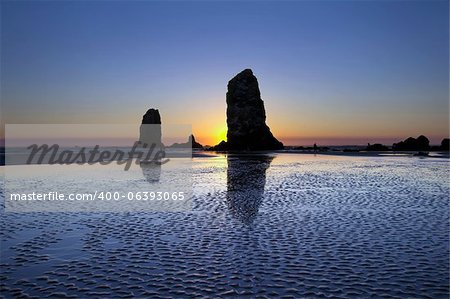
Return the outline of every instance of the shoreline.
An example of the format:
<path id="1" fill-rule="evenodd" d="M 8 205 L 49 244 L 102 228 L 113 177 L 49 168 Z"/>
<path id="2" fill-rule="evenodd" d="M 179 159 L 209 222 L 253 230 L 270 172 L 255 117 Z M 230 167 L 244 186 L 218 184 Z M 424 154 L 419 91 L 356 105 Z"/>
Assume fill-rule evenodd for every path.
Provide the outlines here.
<path id="1" fill-rule="evenodd" d="M 348 151 L 350 152 L 333 150 L 329 151 L 319 151 L 315 152 L 310 150 L 300 150 L 286 149 L 288 150 L 246 151 L 220 151 L 198 150 L 193 150 L 191 158 L 214 158 L 222 155 L 239 156 L 253 156 L 279 154 L 289 154 L 312 155 L 337 156 L 352 157 L 414 157 L 423 159 L 424 158 L 437 158 L 450 159 L 450 152 L 434 151 L 427 152 L 429 155 L 417 155 L 419 151 Z M 6 167 L 3 154 L 0 158 L 0 167 L 5 166 Z M 182 157 L 187 158 L 185 155 L 181 156 L 171 154 L 168 158 L 178 158 Z M 26 165 L 24 164 L 9 164 L 10 166 L 15 165 Z"/>
<path id="2" fill-rule="evenodd" d="M 202 150 L 200 151 L 193 151 L 193 157 L 205 157 L 212 156 L 208 153 L 214 153 L 214 155 L 221 155 L 225 154 L 234 155 L 255 155 L 287 153 L 288 154 L 300 154 L 323 155 L 348 156 L 382 157 L 405 157 L 434 158 L 450 158 L 450 152 L 434 151 L 430 151 L 428 156 L 417 156 L 418 151 L 361 151 L 355 152 L 333 151 L 321 151 L 315 152 L 307 150 L 294 150 L 252 151 L 214 151 Z"/>

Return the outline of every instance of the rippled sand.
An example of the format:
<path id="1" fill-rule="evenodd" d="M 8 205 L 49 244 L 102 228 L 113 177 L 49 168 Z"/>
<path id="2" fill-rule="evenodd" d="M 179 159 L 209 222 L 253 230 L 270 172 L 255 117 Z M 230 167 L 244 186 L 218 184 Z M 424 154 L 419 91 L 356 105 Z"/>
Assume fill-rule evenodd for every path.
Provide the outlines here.
<path id="1" fill-rule="evenodd" d="M 373 297 L 410 297 L 449 298 L 449 161 L 444 159 L 426 159 L 403 157 L 344 157 L 280 154 L 271 156 L 256 157 L 222 156 L 210 158 L 195 158 L 193 166 L 194 196 L 192 211 L 177 212 L 17 213 L 2 212 L 0 220 L 1 242 L 1 295 L 6 298 L 35 297 L 76 298 L 169 297 L 313 297 L 354 298 Z"/>

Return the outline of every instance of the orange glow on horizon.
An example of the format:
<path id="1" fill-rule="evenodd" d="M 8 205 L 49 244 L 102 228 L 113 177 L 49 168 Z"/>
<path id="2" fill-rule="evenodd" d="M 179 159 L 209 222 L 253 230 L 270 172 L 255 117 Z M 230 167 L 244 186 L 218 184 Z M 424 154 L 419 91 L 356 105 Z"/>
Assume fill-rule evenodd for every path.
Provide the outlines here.
<path id="1" fill-rule="evenodd" d="M 204 128 L 204 130 L 200 131 L 193 130 L 193 133 L 197 141 L 201 143 L 203 145 L 207 145 L 211 146 L 216 145 L 222 141 L 227 141 L 227 125 L 225 124 L 220 123 L 213 126 L 212 127 L 210 131 L 208 128 Z"/>

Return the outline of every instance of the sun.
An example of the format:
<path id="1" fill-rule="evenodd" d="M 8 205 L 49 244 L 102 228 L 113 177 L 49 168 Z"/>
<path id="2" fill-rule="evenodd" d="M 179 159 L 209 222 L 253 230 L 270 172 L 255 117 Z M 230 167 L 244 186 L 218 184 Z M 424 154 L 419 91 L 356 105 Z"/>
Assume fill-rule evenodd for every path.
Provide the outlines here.
<path id="1" fill-rule="evenodd" d="M 217 143 L 221 142 L 222 140 L 227 141 L 227 126 L 225 125 L 223 125 L 217 129 L 216 132 Z"/>

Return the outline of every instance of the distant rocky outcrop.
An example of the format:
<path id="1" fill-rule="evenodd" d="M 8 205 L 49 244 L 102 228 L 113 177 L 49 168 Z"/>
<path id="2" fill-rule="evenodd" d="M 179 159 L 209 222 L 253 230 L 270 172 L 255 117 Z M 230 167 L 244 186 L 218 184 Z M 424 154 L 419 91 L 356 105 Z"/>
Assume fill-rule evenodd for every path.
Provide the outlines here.
<path id="1" fill-rule="evenodd" d="M 450 151 L 450 139 L 448 138 L 444 138 L 441 143 L 441 150 L 446 151 Z"/>
<path id="2" fill-rule="evenodd" d="M 394 143 L 393 146 L 393 150 L 398 151 L 426 151 L 430 150 L 429 140 L 426 136 L 421 135 L 420 136 L 416 138 L 410 137 L 405 140 L 398 143 Z"/>
<path id="3" fill-rule="evenodd" d="M 220 143 L 215 146 L 209 148 L 209 150 L 220 151 L 224 151 L 228 150 L 228 146 L 226 141 L 222 140 Z"/>
<path id="4" fill-rule="evenodd" d="M 157 147 L 163 148 L 164 147 L 161 140 L 162 139 L 161 126 L 161 118 L 158 110 L 153 108 L 148 110 L 143 116 L 142 121 L 140 128 L 140 134 L 139 141 L 143 144 L 145 143 L 150 146 L 153 144 Z"/>
<path id="5" fill-rule="evenodd" d="M 185 143 L 175 143 L 168 147 L 173 148 L 187 148 L 191 147 L 193 149 L 203 149 L 203 147 L 200 143 L 196 142 L 194 135 L 190 135 L 187 142 Z"/>
<path id="6" fill-rule="evenodd" d="M 378 143 L 374 144 L 370 144 L 369 142 L 367 148 L 366 146 L 366 151 L 387 151 L 390 149 L 386 146 Z"/>
<path id="7" fill-rule="evenodd" d="M 227 142 L 223 141 L 211 149 L 214 150 L 275 150 L 283 148 L 283 144 L 276 139 L 271 132 L 269 127 L 265 124 L 266 118 L 264 104 L 261 98 L 257 79 L 253 74 L 252 69 L 245 69 L 228 82 L 228 90 L 226 95 L 227 109 L 227 124 L 228 128 L 227 137 Z"/>
<path id="8" fill-rule="evenodd" d="M 203 149 L 203 145 L 202 145 L 196 141 L 194 135 L 190 135 L 189 140 L 190 138 L 189 142 L 192 144 L 192 148 L 197 149 Z"/>

